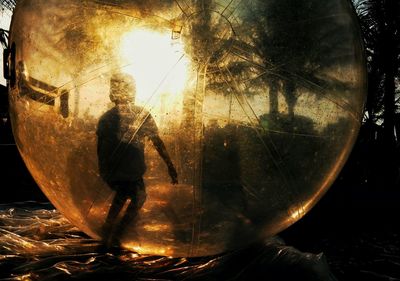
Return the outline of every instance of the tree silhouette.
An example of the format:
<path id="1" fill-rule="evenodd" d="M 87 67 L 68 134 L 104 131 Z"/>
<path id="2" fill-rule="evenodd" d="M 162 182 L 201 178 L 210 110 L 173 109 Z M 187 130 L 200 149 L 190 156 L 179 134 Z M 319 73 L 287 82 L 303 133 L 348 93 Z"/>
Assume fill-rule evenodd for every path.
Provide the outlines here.
<path id="1" fill-rule="evenodd" d="M 398 35 L 400 31 L 400 2 L 393 0 L 362 0 L 360 1 L 355 1 L 356 10 L 359 16 L 361 27 L 363 32 L 365 48 L 368 56 L 369 80 L 369 85 L 368 100 L 366 106 L 366 122 L 369 128 L 375 128 L 379 124 L 383 123 L 381 151 L 385 158 L 382 179 L 390 185 L 392 185 L 398 171 L 396 171 L 396 137 L 395 133 L 396 119 L 396 112 L 399 113 L 399 91 L 396 95 L 396 83 L 398 83 L 400 74 L 400 39 Z M 372 130 L 368 135 L 374 135 L 376 131 Z M 369 141 L 376 141 L 372 136 Z"/>
<path id="2" fill-rule="evenodd" d="M 246 84 L 247 90 L 245 94 L 252 95 L 257 88 L 269 88 L 270 113 L 275 115 L 278 111 L 278 92 L 282 92 L 288 107 L 289 116 L 294 117 L 294 110 L 299 94 L 297 90 L 302 88 L 321 96 L 330 92 L 347 91 L 351 89 L 350 83 L 333 78 L 329 73 L 337 67 L 352 63 L 353 34 L 349 30 L 349 18 L 345 18 L 339 13 L 342 9 L 336 1 L 323 2 L 315 0 L 307 1 L 283 0 L 269 0 L 267 1 L 250 1 L 243 10 L 243 25 L 235 31 L 238 35 L 233 42 L 232 52 L 243 60 L 230 61 L 222 75 L 228 77 L 227 72 L 238 81 L 252 81 Z M 222 79 L 217 76 L 212 79 L 212 87 L 219 88 Z"/>
<path id="3" fill-rule="evenodd" d="M 397 1 L 385 0 L 364 0 L 360 1 L 356 1 L 356 10 L 359 17 L 361 26 L 363 33 L 365 47 L 368 58 L 369 82 L 369 92 L 367 106 L 368 118 L 373 122 L 378 122 L 381 120 L 392 128 L 386 128 L 390 138 L 393 138 L 393 126 L 394 115 L 396 111 L 396 80 L 399 76 L 400 58 L 400 40 L 397 35 L 400 31 L 400 14 L 394 12 L 400 10 L 400 5 Z"/>

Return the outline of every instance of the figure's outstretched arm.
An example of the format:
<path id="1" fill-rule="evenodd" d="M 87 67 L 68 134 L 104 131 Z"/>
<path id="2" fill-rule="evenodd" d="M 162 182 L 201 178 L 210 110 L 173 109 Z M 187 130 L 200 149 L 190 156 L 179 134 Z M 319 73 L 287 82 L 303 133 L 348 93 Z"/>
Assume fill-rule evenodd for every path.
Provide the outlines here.
<path id="1" fill-rule="evenodd" d="M 158 134 L 153 134 L 150 138 L 157 151 L 166 164 L 168 168 L 168 172 L 171 178 L 171 180 L 173 184 L 177 184 L 178 183 L 177 174 L 176 170 L 171 160 L 167 150 L 162 140 L 159 136 Z"/>

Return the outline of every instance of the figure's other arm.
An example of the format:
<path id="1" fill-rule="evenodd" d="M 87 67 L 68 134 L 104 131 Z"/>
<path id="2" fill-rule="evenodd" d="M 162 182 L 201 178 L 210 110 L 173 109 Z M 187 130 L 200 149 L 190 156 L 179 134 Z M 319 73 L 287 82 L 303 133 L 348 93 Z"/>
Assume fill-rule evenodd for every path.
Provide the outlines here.
<path id="1" fill-rule="evenodd" d="M 176 170 L 172 162 L 164 143 L 160 137 L 158 133 L 158 128 L 151 115 L 150 114 L 147 118 L 146 122 L 149 127 L 150 131 L 148 135 L 148 136 L 152 142 L 156 149 L 159 154 L 166 164 L 168 168 L 168 172 L 171 178 L 171 180 L 173 184 L 177 184 L 178 183 L 177 174 Z"/>
<path id="2" fill-rule="evenodd" d="M 166 164 L 168 168 L 168 172 L 171 178 L 173 184 L 177 184 L 178 183 L 177 174 L 176 170 L 172 162 L 164 144 L 164 143 L 157 133 L 156 135 L 151 135 L 151 140 L 159 154 L 162 158 Z"/>

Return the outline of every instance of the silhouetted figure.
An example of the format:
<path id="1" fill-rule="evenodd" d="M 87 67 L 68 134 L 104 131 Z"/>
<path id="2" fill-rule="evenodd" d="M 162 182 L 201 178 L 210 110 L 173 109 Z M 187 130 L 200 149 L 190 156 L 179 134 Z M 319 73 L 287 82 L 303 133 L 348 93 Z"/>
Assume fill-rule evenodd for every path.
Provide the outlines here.
<path id="1" fill-rule="evenodd" d="M 173 184 L 177 183 L 177 173 L 169 156 L 164 144 L 159 135 L 157 126 L 150 113 L 143 108 L 134 105 L 135 95 L 135 83 L 131 76 L 124 74 L 115 74 L 111 77 L 110 92 L 110 100 L 115 103 L 114 107 L 105 113 L 100 119 L 97 130 L 98 144 L 97 149 L 100 174 L 104 181 L 116 192 L 103 229 L 103 238 L 108 246 L 118 245 L 121 237 L 125 231 L 128 224 L 135 225 L 138 216 L 138 212 L 146 200 L 146 194 L 143 176 L 146 170 L 144 151 L 144 142 L 146 137 L 150 139 L 167 166 Z M 118 216 L 129 199 L 129 204 L 119 223 L 117 221 Z"/>

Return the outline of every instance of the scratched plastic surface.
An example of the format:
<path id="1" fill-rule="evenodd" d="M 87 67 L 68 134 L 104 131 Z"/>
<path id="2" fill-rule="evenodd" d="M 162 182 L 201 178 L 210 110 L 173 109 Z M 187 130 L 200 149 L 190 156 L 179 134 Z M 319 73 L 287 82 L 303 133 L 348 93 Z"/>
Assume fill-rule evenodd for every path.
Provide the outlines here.
<path id="1" fill-rule="evenodd" d="M 110 97 L 115 72 L 131 77 L 136 86 L 129 90 L 135 93 L 130 108 L 147 114 L 119 120 L 136 127 L 129 140 L 137 139 L 143 158 L 130 160 L 121 150 L 117 153 L 125 162 L 117 167 L 147 167 L 143 176 L 143 184 L 133 184 L 146 192 L 148 196 L 129 195 L 119 215 L 114 217 L 116 224 L 129 210 L 129 204 L 142 200 L 134 220 L 126 221 L 120 239 L 122 246 L 140 253 L 184 257 L 211 255 L 242 247 L 275 234 L 297 221 L 313 207 L 330 186 L 348 157 L 358 132 L 365 98 L 365 70 L 358 27 L 350 4 L 346 0 L 310 1 L 277 0 L 243 1 L 238 0 L 200 1 L 134 1 L 20 0 L 12 20 L 10 42 L 15 48 L 15 62 L 10 61 L 17 76 L 10 89 L 10 108 L 14 135 L 23 159 L 38 184 L 57 209 L 76 226 L 95 239 L 104 239 L 104 227 L 118 193 L 101 173 L 99 152 L 101 118 L 115 106 Z"/>

